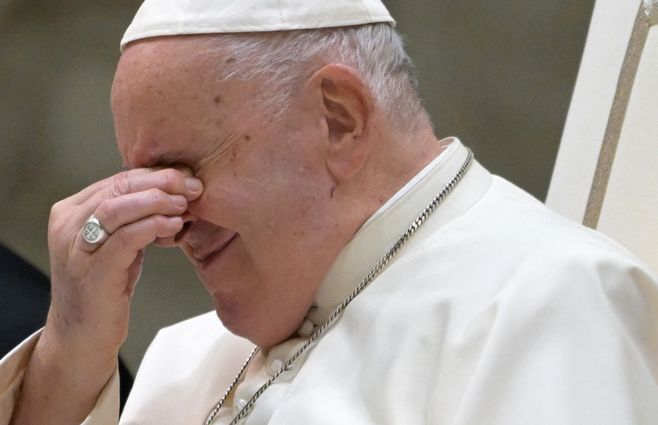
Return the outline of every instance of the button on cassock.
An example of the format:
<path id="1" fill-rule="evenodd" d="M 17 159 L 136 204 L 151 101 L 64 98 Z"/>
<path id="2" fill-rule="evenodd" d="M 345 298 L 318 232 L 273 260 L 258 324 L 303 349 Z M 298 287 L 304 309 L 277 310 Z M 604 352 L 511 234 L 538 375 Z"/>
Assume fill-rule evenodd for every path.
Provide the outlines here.
<path id="1" fill-rule="evenodd" d="M 270 362 L 268 372 L 270 376 L 272 376 L 278 372 L 284 365 L 283 361 L 279 359 L 274 359 L 274 360 Z"/>

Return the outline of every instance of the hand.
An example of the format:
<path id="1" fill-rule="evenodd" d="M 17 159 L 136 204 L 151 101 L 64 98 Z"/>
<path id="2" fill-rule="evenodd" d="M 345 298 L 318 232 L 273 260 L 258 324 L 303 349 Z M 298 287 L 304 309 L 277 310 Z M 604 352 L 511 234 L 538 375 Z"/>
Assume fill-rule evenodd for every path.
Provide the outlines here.
<path id="1" fill-rule="evenodd" d="M 121 173 L 92 185 L 77 194 L 53 205 L 48 234 L 51 267 L 52 299 L 47 322 L 28 364 L 19 399 L 11 421 L 12 425 L 33 424 L 61 424 L 80 423 L 90 413 L 102 389 L 114 371 L 118 352 L 127 335 L 130 303 L 141 271 L 144 247 L 157 240 L 170 241 L 182 230 L 188 202 L 197 199 L 203 191 L 202 183 L 187 170 L 171 169 L 138 169 Z M 83 239 L 80 230 L 91 214 L 95 215 L 110 235 L 102 245 L 93 245 Z"/>
<path id="2" fill-rule="evenodd" d="M 203 185 L 186 170 L 169 168 L 165 169 L 138 169 L 124 172 L 94 184 L 75 195 L 57 203 L 52 208 L 48 236 L 51 266 L 52 302 L 44 334 L 47 339 L 56 339 L 70 348 L 93 351 L 94 357 L 103 354 L 114 357 L 127 336 L 130 302 L 142 267 L 143 251 L 146 246 L 160 238 L 172 238 L 184 227 L 182 216 L 187 209 L 187 202 L 200 197 Z M 91 214 L 96 216 L 110 235 L 102 245 L 91 245 L 82 238 L 80 229 Z"/>

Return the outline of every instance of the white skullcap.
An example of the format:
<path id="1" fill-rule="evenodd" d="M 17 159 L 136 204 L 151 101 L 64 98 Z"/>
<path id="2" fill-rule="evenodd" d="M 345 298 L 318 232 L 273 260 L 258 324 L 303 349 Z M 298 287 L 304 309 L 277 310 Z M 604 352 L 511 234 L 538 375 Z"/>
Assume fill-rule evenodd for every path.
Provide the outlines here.
<path id="1" fill-rule="evenodd" d="M 121 40 L 121 51 L 129 42 L 152 37 L 191 34 L 258 32 L 339 27 L 385 22 L 394 25 L 396 23 L 380 0 L 145 0 Z"/>

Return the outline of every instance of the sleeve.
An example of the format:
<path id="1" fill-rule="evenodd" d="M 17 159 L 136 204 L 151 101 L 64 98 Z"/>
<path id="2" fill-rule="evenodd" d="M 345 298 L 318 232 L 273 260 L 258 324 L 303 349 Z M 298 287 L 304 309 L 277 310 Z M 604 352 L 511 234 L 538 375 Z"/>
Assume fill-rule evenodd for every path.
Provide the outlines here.
<path id="1" fill-rule="evenodd" d="M 8 425 L 11 419 L 29 359 L 39 338 L 41 331 L 39 331 L 29 337 L 13 350 L 0 360 L 0 425 Z M 117 425 L 119 416 L 119 376 L 117 370 L 114 374 L 101 393 L 94 409 L 81 425 Z"/>
<path id="2" fill-rule="evenodd" d="M 598 260 L 591 264 L 571 260 L 561 261 L 551 266 L 531 264 L 523 271 L 511 277 L 512 283 L 505 288 L 478 318 L 487 320 L 487 325 L 473 324 L 476 329 L 477 353 L 467 367 L 457 359 L 454 364 L 466 375 L 466 385 L 458 389 L 457 404 L 449 421 L 434 421 L 454 425 L 550 425 L 653 425 L 658 424 L 658 286 L 650 273 L 633 262 L 610 258 Z"/>

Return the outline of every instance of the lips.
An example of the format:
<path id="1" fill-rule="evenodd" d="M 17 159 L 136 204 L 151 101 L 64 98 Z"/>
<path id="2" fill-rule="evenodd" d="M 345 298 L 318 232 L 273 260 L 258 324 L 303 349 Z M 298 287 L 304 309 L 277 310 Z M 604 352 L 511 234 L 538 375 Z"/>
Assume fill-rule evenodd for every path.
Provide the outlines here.
<path id="1" fill-rule="evenodd" d="M 224 250 L 236 239 L 238 235 L 236 232 L 222 239 L 216 244 L 209 249 L 201 251 L 195 252 L 194 255 L 197 263 L 197 267 L 204 269 L 217 258 L 221 255 Z"/>

